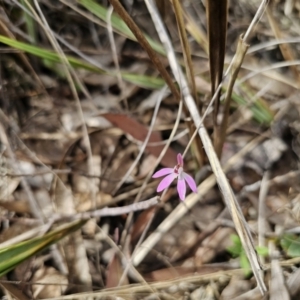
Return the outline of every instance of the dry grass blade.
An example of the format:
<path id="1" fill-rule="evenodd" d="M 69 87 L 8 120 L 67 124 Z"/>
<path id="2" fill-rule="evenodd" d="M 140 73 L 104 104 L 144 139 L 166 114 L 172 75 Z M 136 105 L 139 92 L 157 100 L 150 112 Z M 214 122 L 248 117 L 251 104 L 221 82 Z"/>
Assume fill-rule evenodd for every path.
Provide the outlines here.
<path id="1" fill-rule="evenodd" d="M 274 241 L 270 241 L 269 244 L 269 248 L 270 256 L 273 257 L 271 262 L 270 265 L 271 270 L 270 287 L 270 300 L 289 300 L 290 296 L 286 286 L 284 278 L 283 271 L 278 260 L 279 254 L 276 248 Z"/>
<path id="2" fill-rule="evenodd" d="M 110 0 L 110 2 L 116 11 L 120 16 L 135 36 L 143 48 L 145 49 L 151 60 L 166 82 L 174 96 L 178 99 L 180 98 L 180 95 L 174 83 L 173 82 L 171 77 L 164 66 L 163 65 L 158 56 L 151 47 L 149 43 L 144 36 L 141 31 L 126 11 L 118 0 Z"/>
<path id="3" fill-rule="evenodd" d="M 172 287 L 181 285 L 185 283 L 193 283 L 198 285 L 201 283 L 207 283 L 218 280 L 227 276 L 242 276 L 244 271 L 245 270 L 239 269 L 232 270 L 220 271 L 212 273 L 201 275 L 197 274 L 190 276 L 173 280 L 155 282 L 148 284 L 143 283 L 139 284 L 132 284 L 128 286 L 123 286 L 117 287 L 110 289 L 103 289 L 103 290 L 90 293 L 81 293 L 57 297 L 54 299 L 58 300 L 85 299 L 91 297 L 99 299 L 109 299 L 110 296 L 116 296 L 122 297 L 126 299 L 132 299 L 132 295 L 139 295 L 140 297 L 148 292 L 149 288 L 154 288 L 158 290 L 165 289 Z M 286 261 L 280 262 L 280 266 L 290 265 L 290 263 L 299 263 L 299 257 L 295 260 L 291 261 Z M 257 295 L 255 289 L 249 291 L 250 297 L 244 298 L 238 298 L 241 299 L 262 299 L 260 298 L 253 298 L 253 295 Z M 53 300 L 53 298 L 48 298 L 47 300 Z"/>
<path id="4" fill-rule="evenodd" d="M 208 0 L 207 3 L 207 10 L 206 8 L 207 15 L 209 43 L 209 57 L 210 69 L 211 83 L 212 95 L 215 91 L 222 79 L 223 73 L 223 68 L 225 55 L 225 51 L 227 26 L 227 19 L 228 1 L 218 1 Z M 217 105 L 218 101 L 216 101 L 214 105 Z"/>
<path id="5" fill-rule="evenodd" d="M 185 26 L 187 31 L 190 33 L 197 42 L 202 49 L 208 54 L 208 39 L 207 41 L 206 33 L 199 27 L 194 19 L 188 12 L 184 11 L 183 11 L 186 21 L 187 22 Z"/>
<path id="6" fill-rule="evenodd" d="M 224 104 L 224 112 L 222 121 L 218 131 L 219 133 L 218 140 L 215 140 L 215 148 L 217 152 L 220 156 L 226 136 L 226 131 L 228 123 L 229 113 L 233 88 L 243 61 L 249 47 L 249 45 L 245 43 L 243 39 L 241 38 L 240 37 L 237 49 L 236 54 L 234 57 L 232 65 L 231 74 L 228 87 L 226 93 Z"/>
<path id="7" fill-rule="evenodd" d="M 265 201 L 267 196 L 268 190 L 268 184 L 270 175 L 270 171 L 266 171 L 264 175 L 262 180 L 261 185 L 259 196 L 259 205 L 258 226 L 258 245 L 262 247 L 265 247 L 265 235 L 267 231 L 266 218 L 266 212 Z M 264 263 L 264 257 L 261 257 L 261 259 Z"/>
<path id="8" fill-rule="evenodd" d="M 200 101 L 198 101 L 195 79 L 192 60 L 190 47 L 186 32 L 183 15 L 183 9 L 179 1 L 180 0 L 172 0 L 173 5 L 177 22 L 180 39 L 186 68 L 187 80 L 191 91 L 193 96 L 196 101 L 199 110 L 201 111 Z M 197 159 L 200 167 L 202 166 L 204 158 L 204 154 L 202 144 L 200 138 L 196 137 L 194 146 L 195 151 L 193 151 Z M 192 127 L 190 130 L 192 131 Z"/>
<path id="9" fill-rule="evenodd" d="M 286 84 L 298 89 L 299 85 L 296 84 L 289 79 L 290 80 L 284 80 L 280 74 L 272 74 L 268 72 L 275 69 L 282 68 L 290 66 L 296 66 L 300 65 L 300 60 L 295 60 L 293 61 L 286 61 L 274 63 L 272 65 L 264 67 L 260 69 L 255 69 L 250 73 L 238 80 L 240 84 L 248 80 L 256 75 L 261 74 L 261 73 L 271 78 L 280 82 L 285 82 Z"/>
<path id="10" fill-rule="evenodd" d="M 222 271 L 204 275 L 195 275 L 177 279 L 173 280 L 164 281 L 151 283 L 148 285 L 144 284 L 132 284 L 129 286 L 114 287 L 116 288 L 110 289 L 102 290 L 98 292 L 88 293 L 83 293 L 75 295 L 68 295 L 61 297 L 54 298 L 58 300 L 58 299 L 65 300 L 69 299 L 70 300 L 75 298 L 76 295 L 76 299 L 85 299 L 90 296 L 99 299 L 111 299 L 108 297 L 117 295 L 122 298 L 130 296 L 124 299 L 133 299 L 131 295 L 137 295 L 145 299 L 145 297 L 142 297 L 149 287 L 154 288 L 158 290 L 167 288 L 173 286 L 181 285 L 185 283 L 193 283 L 198 284 L 202 282 L 208 282 L 212 281 L 217 280 L 222 276 L 243 274 L 243 270 L 237 269 L 238 270 L 226 271 Z M 159 298 L 150 298 L 153 299 L 175 299 L 173 298 L 166 298 L 167 293 L 164 294 L 165 297 Z M 50 300 L 49 298 L 44 300 Z"/>
<path id="11" fill-rule="evenodd" d="M 266 13 L 272 30 L 275 36 L 278 40 L 282 39 L 282 35 L 277 22 L 274 17 L 272 11 L 272 9 L 269 5 L 266 10 Z M 288 44 L 282 43 L 283 44 L 279 44 L 280 52 L 281 50 L 282 55 L 286 61 L 294 61 L 295 59 L 294 55 L 292 50 Z M 298 82 L 299 84 L 300 80 L 300 75 L 296 66 L 291 65 L 290 68 Z"/>
<path id="12" fill-rule="evenodd" d="M 185 68 L 186 66 L 187 79 L 189 86 L 193 96 L 197 103 L 199 106 L 199 104 L 197 100 L 197 94 L 195 82 L 195 78 L 194 74 L 193 65 L 191 57 L 191 52 L 189 42 L 187 38 L 184 21 L 182 13 L 183 9 L 180 4 L 179 0 L 172 0 L 173 5 L 175 12 L 179 34 L 182 49 L 184 58 Z"/>
<path id="13" fill-rule="evenodd" d="M 235 196 L 221 167 L 220 163 L 211 143 L 211 142 L 205 128 L 200 128 L 199 133 L 201 136 L 205 149 L 210 161 L 211 166 L 216 177 L 218 184 L 223 195 L 224 200 L 229 210 L 239 236 L 242 242 L 243 246 L 251 265 L 252 270 L 256 278 L 259 287 L 263 295 L 267 291 L 262 277 L 262 268 L 259 259 L 257 255 L 249 228 L 239 205 Z"/>
<path id="14" fill-rule="evenodd" d="M 206 0 L 207 27 L 209 40 L 209 62 L 210 66 L 211 88 L 212 95 L 214 95 L 216 89 L 222 81 L 223 73 L 223 69 L 225 54 L 226 37 L 227 29 L 228 0 L 221 0 L 217 1 L 213 0 Z M 217 147 L 219 136 L 219 131 L 223 131 L 226 132 L 226 129 L 221 126 L 219 127 L 217 123 L 217 118 L 219 110 L 220 100 L 220 94 L 219 92 L 217 98 L 215 102 L 214 117 L 214 140 L 215 148 L 219 157 L 221 153 L 221 149 Z"/>
<path id="15" fill-rule="evenodd" d="M 225 175 L 207 132 L 205 128 L 202 124 L 202 120 L 199 114 L 194 100 L 190 93 L 188 85 L 181 69 L 176 59 L 175 53 L 170 41 L 168 35 L 161 19 L 152 0 L 148 0 L 146 3 L 161 40 L 166 48 L 170 65 L 174 75 L 181 88 L 186 105 L 197 129 L 199 128 L 198 132 L 202 141 L 205 151 L 208 157 L 213 171 L 216 177 L 217 182 L 223 195 L 226 204 L 230 212 L 241 241 L 251 265 L 251 267 L 256 278 L 257 282 L 263 295 L 264 293 L 265 295 L 266 289 L 261 273 L 262 269 L 256 252 L 254 248 L 253 241 L 248 226 L 229 183 Z"/>
<path id="16" fill-rule="evenodd" d="M 90 213 L 87 213 L 87 218 L 91 217 L 106 216 L 115 216 L 125 214 L 136 211 L 141 210 L 147 209 L 157 204 L 158 202 L 159 197 L 156 196 L 148 200 L 142 201 L 144 202 L 134 203 L 127 206 L 114 208 L 107 208 L 109 207 L 104 208 L 99 211 L 94 211 Z M 83 214 L 79 214 L 80 217 Z"/>
<path id="17" fill-rule="evenodd" d="M 288 38 L 272 40 L 265 42 L 264 42 L 251 46 L 248 51 L 247 54 L 249 54 L 260 51 L 260 50 L 275 46 L 282 44 L 288 44 L 299 43 L 300 41 L 300 37 L 294 37 L 292 38 Z"/>
<path id="18" fill-rule="evenodd" d="M 167 6 L 169 5 L 168 1 L 169 2 L 168 0 L 156 0 L 156 4 L 160 13 L 161 14 L 163 18 L 165 18 L 167 13 Z"/>

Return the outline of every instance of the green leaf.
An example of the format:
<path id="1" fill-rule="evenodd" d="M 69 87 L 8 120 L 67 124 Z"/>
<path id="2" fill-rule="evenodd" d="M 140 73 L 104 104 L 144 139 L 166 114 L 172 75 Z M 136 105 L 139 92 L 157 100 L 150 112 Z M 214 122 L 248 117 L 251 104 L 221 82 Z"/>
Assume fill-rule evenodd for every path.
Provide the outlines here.
<path id="1" fill-rule="evenodd" d="M 284 235 L 280 242 L 282 247 L 286 252 L 287 255 L 291 257 L 299 257 L 300 255 L 300 237 L 299 237 L 295 235 L 288 234 Z"/>
<path id="2" fill-rule="evenodd" d="M 252 273 L 250 264 L 248 259 L 245 253 L 243 252 L 240 256 L 240 264 L 242 269 L 243 269 L 245 276 L 249 276 Z"/>
<path id="3" fill-rule="evenodd" d="M 227 248 L 228 251 L 235 257 L 236 257 L 240 256 L 243 251 L 242 245 L 239 237 L 238 236 L 238 235 L 233 234 L 231 235 L 230 236 L 231 241 L 232 239 L 233 245 Z"/>
<path id="4" fill-rule="evenodd" d="M 230 238 L 234 244 L 226 249 L 235 257 L 240 257 L 240 259 L 244 260 L 245 259 L 241 257 L 244 255 L 245 255 L 245 252 L 242 246 L 241 241 L 238 235 L 232 234 L 230 237 Z M 267 247 L 263 247 L 257 246 L 255 248 L 259 255 L 263 256 L 267 256 L 268 254 L 268 249 Z M 246 266 L 246 262 L 242 262 L 245 264 Z"/>
<path id="5" fill-rule="evenodd" d="M 257 252 L 260 256 L 266 257 L 268 255 L 269 251 L 267 247 L 259 246 L 258 246 L 255 248 Z"/>
<path id="6" fill-rule="evenodd" d="M 0 243 L 0 276 L 4 275 L 8 272 L 12 270 L 18 265 L 27 259 L 50 246 L 69 234 L 79 229 L 86 221 L 77 221 L 66 225 L 63 225 L 56 229 L 48 233 L 43 236 L 35 238 L 2 248 Z"/>

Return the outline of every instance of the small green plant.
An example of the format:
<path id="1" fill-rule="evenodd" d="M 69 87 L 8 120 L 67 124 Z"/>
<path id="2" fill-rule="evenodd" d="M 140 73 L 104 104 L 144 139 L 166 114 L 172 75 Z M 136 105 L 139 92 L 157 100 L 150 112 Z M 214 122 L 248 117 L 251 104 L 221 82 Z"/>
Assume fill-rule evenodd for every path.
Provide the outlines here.
<path id="1" fill-rule="evenodd" d="M 252 273 L 250 264 L 242 245 L 241 241 L 238 235 L 233 234 L 230 237 L 233 243 L 233 245 L 227 248 L 227 251 L 234 257 L 238 257 L 240 262 L 241 267 L 244 271 L 245 276 L 249 276 Z M 258 254 L 264 257 L 268 256 L 268 248 L 266 247 L 261 247 L 257 246 L 255 248 Z"/>
<path id="2" fill-rule="evenodd" d="M 300 237 L 294 234 L 285 234 L 280 241 L 280 244 L 282 248 L 286 253 L 288 256 L 293 257 L 299 257 L 300 255 Z"/>

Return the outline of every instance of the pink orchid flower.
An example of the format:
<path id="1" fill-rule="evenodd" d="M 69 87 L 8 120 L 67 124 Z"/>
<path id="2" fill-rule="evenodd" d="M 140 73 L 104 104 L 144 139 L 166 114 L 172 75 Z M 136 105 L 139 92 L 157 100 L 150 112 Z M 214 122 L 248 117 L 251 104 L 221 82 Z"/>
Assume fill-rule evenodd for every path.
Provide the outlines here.
<path id="1" fill-rule="evenodd" d="M 158 178 L 164 176 L 166 176 L 159 184 L 157 188 L 157 192 L 160 192 L 166 189 L 170 186 L 174 179 L 178 178 L 177 185 L 177 189 L 179 196 L 182 201 L 184 201 L 186 193 L 186 183 L 188 184 L 190 188 L 193 192 L 197 193 L 197 187 L 194 179 L 189 175 L 183 171 L 183 166 L 184 164 L 183 159 L 181 154 L 177 154 L 177 162 L 178 164 L 173 168 L 164 168 L 156 172 L 152 177 L 153 178 Z"/>

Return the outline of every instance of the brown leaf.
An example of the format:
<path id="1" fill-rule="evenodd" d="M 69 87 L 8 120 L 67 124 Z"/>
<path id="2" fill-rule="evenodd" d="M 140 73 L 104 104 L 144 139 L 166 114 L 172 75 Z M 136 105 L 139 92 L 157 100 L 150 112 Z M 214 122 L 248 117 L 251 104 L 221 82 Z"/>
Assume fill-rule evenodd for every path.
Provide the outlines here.
<path id="1" fill-rule="evenodd" d="M 132 228 L 131 236 L 131 240 L 134 244 L 143 232 L 147 227 L 149 222 L 151 222 L 152 219 L 156 213 L 159 208 L 158 206 L 153 206 L 155 207 L 151 207 L 148 209 L 143 211 L 138 217 Z M 170 188 L 166 193 L 164 197 L 161 200 L 162 203 L 166 203 L 170 198 L 173 195 L 174 189 Z"/>
<path id="2" fill-rule="evenodd" d="M 108 113 L 103 115 L 106 119 L 116 126 L 123 130 L 125 132 L 131 135 L 136 139 L 140 141 L 144 141 L 148 132 L 147 128 L 143 125 L 134 119 L 127 115 L 123 114 L 116 114 Z M 173 150 L 169 148 L 166 152 L 165 156 L 161 159 L 161 164 L 166 167 L 172 167 L 176 164 L 176 159 L 177 154 Z M 146 151 L 152 154 L 157 157 L 159 156 L 161 152 L 165 145 L 161 145 L 152 147 L 146 147 Z M 150 137 L 149 142 L 150 143 L 158 142 L 162 141 L 160 134 L 157 132 L 153 132 Z"/>
<path id="3" fill-rule="evenodd" d="M 107 276 L 106 287 L 107 288 L 117 287 L 118 286 L 123 273 L 123 269 L 121 264 L 120 259 L 117 254 L 114 254 L 113 257 L 108 266 L 107 272 Z M 123 280 L 122 285 L 127 285 L 128 283 L 127 276 L 125 280 Z"/>
<path id="4" fill-rule="evenodd" d="M 223 75 L 223 69 L 225 54 L 226 37 L 227 29 L 228 0 L 207 0 L 207 10 L 206 8 L 207 15 L 207 19 L 209 43 L 209 62 L 210 66 L 211 88 L 212 97 L 213 96 L 219 84 L 221 83 Z M 218 139 L 218 129 L 217 118 L 220 102 L 219 100 L 220 96 L 220 92 L 214 104 L 214 134 L 215 144 Z"/>
<path id="5" fill-rule="evenodd" d="M 227 28 L 227 20 L 228 0 L 207 0 L 207 12 L 209 43 L 209 58 L 210 66 L 211 86 L 211 90 L 213 95 L 215 91 L 222 79 L 223 72 L 223 68 L 225 53 L 226 36 Z M 214 102 L 218 104 L 218 101 Z"/>
<path id="6" fill-rule="evenodd" d="M 134 242 L 134 241 L 138 239 L 147 226 L 148 222 L 152 219 L 155 214 L 157 210 L 157 207 L 152 207 L 142 212 L 139 216 L 133 227 L 131 240 Z"/>

